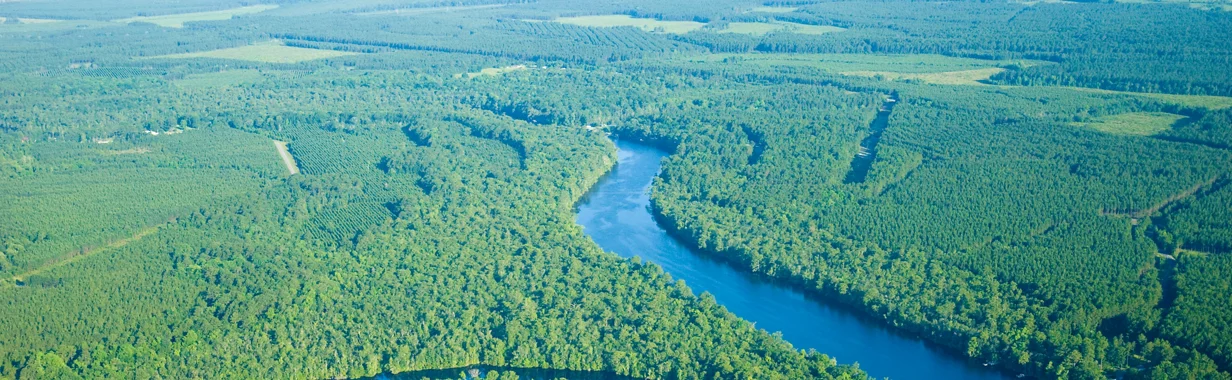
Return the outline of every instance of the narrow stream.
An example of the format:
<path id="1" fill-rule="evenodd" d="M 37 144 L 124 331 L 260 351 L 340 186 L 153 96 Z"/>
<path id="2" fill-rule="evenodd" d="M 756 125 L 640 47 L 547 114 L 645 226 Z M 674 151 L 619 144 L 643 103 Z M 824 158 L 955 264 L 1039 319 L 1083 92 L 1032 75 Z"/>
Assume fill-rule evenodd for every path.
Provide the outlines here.
<path id="1" fill-rule="evenodd" d="M 649 189 L 666 153 L 648 146 L 617 141 L 619 164 L 577 204 L 577 221 L 589 236 L 604 249 L 625 257 L 638 256 L 661 267 L 675 278 L 684 280 L 696 293 L 707 292 L 735 315 L 755 323 L 758 328 L 779 332 L 798 349 L 814 349 L 835 358 L 841 363 L 857 363 L 872 376 L 899 379 L 1005 379 L 1000 372 L 967 362 L 964 358 L 892 331 L 878 322 L 862 318 L 847 310 L 830 306 L 791 287 L 765 281 L 759 277 L 694 252 L 673 238 L 657 224 L 650 211 Z"/>

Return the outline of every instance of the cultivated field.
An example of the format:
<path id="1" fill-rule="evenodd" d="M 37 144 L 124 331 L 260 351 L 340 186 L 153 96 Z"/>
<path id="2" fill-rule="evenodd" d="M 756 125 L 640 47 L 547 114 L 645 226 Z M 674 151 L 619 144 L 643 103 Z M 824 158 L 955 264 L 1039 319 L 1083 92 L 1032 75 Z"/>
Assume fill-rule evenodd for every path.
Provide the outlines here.
<path id="1" fill-rule="evenodd" d="M 358 53 L 304 48 L 285 46 L 277 41 L 240 47 L 201 52 L 177 54 L 147 57 L 153 59 L 160 58 L 173 59 L 206 58 L 227 59 L 271 63 L 295 63 L 319 59 L 353 55 Z"/>
<path id="2" fill-rule="evenodd" d="M 1102 132 L 1114 134 L 1148 136 L 1162 132 L 1169 129 L 1176 123 L 1186 117 L 1174 114 L 1157 112 L 1134 112 L 1104 117 L 1092 122 L 1078 123 L 1072 123 L 1076 126 L 1094 129 Z"/>
<path id="3" fill-rule="evenodd" d="M 684 34 L 701 28 L 706 24 L 690 21 L 665 21 L 643 18 L 635 18 L 625 15 L 604 15 L 602 16 L 586 16 L 557 18 L 556 22 L 575 25 L 593 27 L 614 27 L 627 26 L 636 27 L 650 32 L 663 33 Z"/>
<path id="4" fill-rule="evenodd" d="M 251 14 L 265 11 L 277 8 L 277 5 L 256 5 L 217 11 L 201 12 L 177 14 L 157 16 L 141 16 L 115 20 L 113 22 L 126 23 L 143 22 L 171 28 L 182 28 L 186 22 L 211 21 L 219 21 L 228 20 L 237 15 Z"/>

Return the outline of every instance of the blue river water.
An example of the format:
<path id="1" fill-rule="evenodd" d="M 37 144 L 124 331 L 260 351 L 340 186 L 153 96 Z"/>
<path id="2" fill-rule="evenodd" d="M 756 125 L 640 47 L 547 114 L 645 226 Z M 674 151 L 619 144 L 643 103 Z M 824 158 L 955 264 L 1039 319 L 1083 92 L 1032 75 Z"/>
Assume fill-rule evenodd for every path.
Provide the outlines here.
<path id="1" fill-rule="evenodd" d="M 649 189 L 666 153 L 649 146 L 617 140 L 619 161 L 614 170 L 598 182 L 577 206 L 577 222 L 598 245 L 623 257 L 635 257 L 657 264 L 676 279 L 682 279 L 695 293 L 708 292 L 732 313 L 754 323 L 758 328 L 781 332 L 783 338 L 799 349 L 814 349 L 847 364 L 856 363 L 872 376 L 896 379 L 1003 379 L 1007 377 L 998 371 L 969 362 L 964 358 L 917 339 L 899 334 L 879 323 L 862 317 L 848 310 L 828 305 L 819 299 L 788 286 L 767 281 L 753 274 L 695 252 L 672 237 L 657 224 L 650 211 Z"/>

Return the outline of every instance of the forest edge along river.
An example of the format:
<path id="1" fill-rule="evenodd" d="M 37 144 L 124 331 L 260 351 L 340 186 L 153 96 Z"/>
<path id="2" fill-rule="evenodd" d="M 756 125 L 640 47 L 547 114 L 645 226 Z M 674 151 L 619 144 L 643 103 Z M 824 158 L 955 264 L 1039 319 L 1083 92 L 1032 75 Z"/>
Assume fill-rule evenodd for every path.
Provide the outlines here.
<path id="1" fill-rule="evenodd" d="M 798 349 L 812 349 L 835 358 L 839 363 L 856 363 L 871 376 L 898 379 L 1003 379 L 1005 375 L 990 368 L 969 362 L 965 358 L 919 339 L 904 335 L 885 326 L 795 287 L 775 282 L 698 252 L 675 238 L 659 225 L 651 210 L 649 190 L 667 153 L 652 147 L 628 141 L 616 141 L 619 162 L 576 204 L 577 222 L 601 248 L 627 258 L 637 257 L 659 266 L 674 278 L 682 280 L 697 293 L 709 292 L 718 303 L 737 316 L 754 323 L 758 328 L 773 332 L 781 332 L 783 338 Z"/>

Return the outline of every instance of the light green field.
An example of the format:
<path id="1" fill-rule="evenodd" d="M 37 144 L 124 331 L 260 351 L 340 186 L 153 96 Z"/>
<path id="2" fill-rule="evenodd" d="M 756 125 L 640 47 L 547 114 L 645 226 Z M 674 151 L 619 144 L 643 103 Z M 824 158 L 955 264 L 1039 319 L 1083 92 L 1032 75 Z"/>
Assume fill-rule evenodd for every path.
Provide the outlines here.
<path id="1" fill-rule="evenodd" d="M 0 20 L 0 33 L 22 33 L 51 32 L 67 30 L 108 27 L 113 27 L 122 25 L 105 21 L 83 20 L 61 20 L 39 19 L 31 19 L 17 18 L 18 23 L 6 23 Z"/>
<path id="2" fill-rule="evenodd" d="M 457 12 L 486 9 L 497 8 L 507 6 L 507 4 L 491 4 L 489 5 L 461 6 L 431 7 L 413 8 L 408 8 L 380 11 L 354 13 L 357 15 L 363 15 L 365 16 L 376 15 L 410 16 L 434 13 L 442 13 Z"/>
<path id="3" fill-rule="evenodd" d="M 769 33 L 780 31 L 786 31 L 799 34 L 817 35 L 847 30 L 840 27 L 811 25 L 783 22 L 775 22 L 771 23 L 763 22 L 731 22 L 726 27 L 718 32 L 723 33 L 736 33 L 754 35 L 763 35 Z"/>
<path id="4" fill-rule="evenodd" d="M 1201 95 L 1185 95 L 1116 91 L 1090 88 L 1076 87 L 1057 87 L 1078 91 L 1122 95 L 1137 96 L 1149 98 L 1169 103 L 1187 106 L 1207 108 L 1213 110 L 1232 108 L 1232 97 Z"/>
<path id="5" fill-rule="evenodd" d="M 10 18 L 0 17 L 0 32 L 34 32 L 53 31 L 80 28 L 86 28 L 100 26 L 107 26 L 112 23 L 98 21 L 82 20 L 66 20 L 50 19 L 28 18 Z"/>
<path id="6" fill-rule="evenodd" d="M 789 13 L 798 10 L 798 8 L 792 7 L 786 7 L 764 6 L 756 7 L 749 10 L 749 12 L 777 13 Z"/>
<path id="7" fill-rule="evenodd" d="M 408 6 L 407 1 L 403 0 L 348 0 L 346 1 L 322 1 L 300 2 L 285 4 L 278 9 L 267 11 L 268 14 L 275 16 L 286 16 L 291 17 L 327 13 L 352 13 L 376 7 L 390 8 L 391 7 L 403 7 Z"/>
<path id="8" fill-rule="evenodd" d="M 116 20 L 113 22 L 124 23 L 133 23 L 138 22 L 151 23 L 160 26 L 174 28 L 182 28 L 186 22 L 209 21 L 219 21 L 228 20 L 237 15 L 258 13 L 277 8 L 279 5 L 256 5 L 217 11 L 202 12 L 154 16 L 141 16 Z"/>
<path id="9" fill-rule="evenodd" d="M 753 22 L 733 22 L 728 24 L 725 28 L 719 31 L 719 33 L 734 33 L 754 35 L 763 35 L 781 30 L 785 27 L 783 25 L 771 23 Z"/>
<path id="10" fill-rule="evenodd" d="M 465 77 L 469 79 L 482 76 L 497 76 L 505 73 L 523 70 L 529 68 L 525 65 L 513 65 L 499 68 L 487 68 L 483 69 L 479 72 L 475 72 L 455 75 L 456 78 Z"/>
<path id="11" fill-rule="evenodd" d="M 949 85 L 984 85 L 983 81 L 988 79 L 992 76 L 1005 70 L 1002 68 L 986 68 L 979 69 L 943 72 L 929 73 L 900 73 L 894 72 L 860 71 L 843 72 L 840 74 L 847 75 L 873 77 L 885 80 L 919 80 L 927 83 Z"/>
<path id="12" fill-rule="evenodd" d="M 819 35 L 829 33 L 845 31 L 847 29 L 841 27 L 821 25 L 810 25 L 784 22 L 792 33 L 811 35 Z"/>
<path id="13" fill-rule="evenodd" d="M 741 64 L 767 66 L 788 66 L 809 67 L 836 73 L 861 74 L 873 76 L 879 73 L 886 79 L 911 75 L 925 81 L 936 83 L 979 84 L 978 80 L 985 79 L 1003 67 L 1011 64 L 1026 67 L 1050 63 L 1039 61 L 1016 60 L 1012 61 L 998 61 L 931 55 L 815 54 L 754 54 L 709 54 L 685 57 L 676 59 L 691 62 L 726 62 L 732 64 Z M 1075 91 L 1144 97 L 1168 103 L 1214 110 L 1232 108 L 1232 97 L 1199 95 L 1183 95 L 1127 92 L 1077 87 L 1050 87 Z M 917 74 L 938 74 L 923 77 Z M 1017 86 L 999 86 L 1009 88 Z"/>
<path id="14" fill-rule="evenodd" d="M 170 59 L 209 58 L 238 60 L 271 63 L 295 63 L 312 60 L 352 55 L 358 53 L 293 47 L 285 46 L 275 40 L 270 42 L 240 47 L 201 52 L 177 54 L 149 57 L 151 59 Z"/>
<path id="15" fill-rule="evenodd" d="M 634 18 L 627 15 L 605 15 L 601 16 L 585 16 L 558 18 L 554 22 L 591 27 L 614 27 L 627 26 L 640 28 L 649 32 L 662 33 L 684 34 L 701 28 L 706 24 L 690 21 L 664 21 L 642 18 Z"/>
<path id="16" fill-rule="evenodd" d="M 912 54 L 894 55 L 851 54 L 710 54 L 686 57 L 681 59 L 692 62 L 723 62 L 767 66 L 790 66 L 809 67 L 836 73 L 869 71 L 905 74 L 940 73 L 995 68 L 1012 64 L 1027 66 L 1042 64 L 1035 61 L 999 61 L 952 57 L 937 55 L 916 55 Z"/>
<path id="17" fill-rule="evenodd" d="M 175 85 L 186 88 L 200 88 L 229 87 L 238 85 L 258 82 L 267 77 L 259 71 L 255 70 L 228 70 L 211 73 L 191 74 L 182 79 L 172 81 Z"/>
<path id="18" fill-rule="evenodd" d="M 65 20 L 50 19 L 26 18 L 16 18 L 17 21 L 22 24 L 40 24 L 55 23 L 64 21 Z"/>
<path id="19" fill-rule="evenodd" d="M 1092 122 L 1078 123 L 1071 123 L 1075 126 L 1088 128 L 1111 134 L 1149 136 L 1169 129 L 1177 122 L 1186 117 L 1174 114 L 1155 112 L 1136 112 L 1104 117 Z"/>

